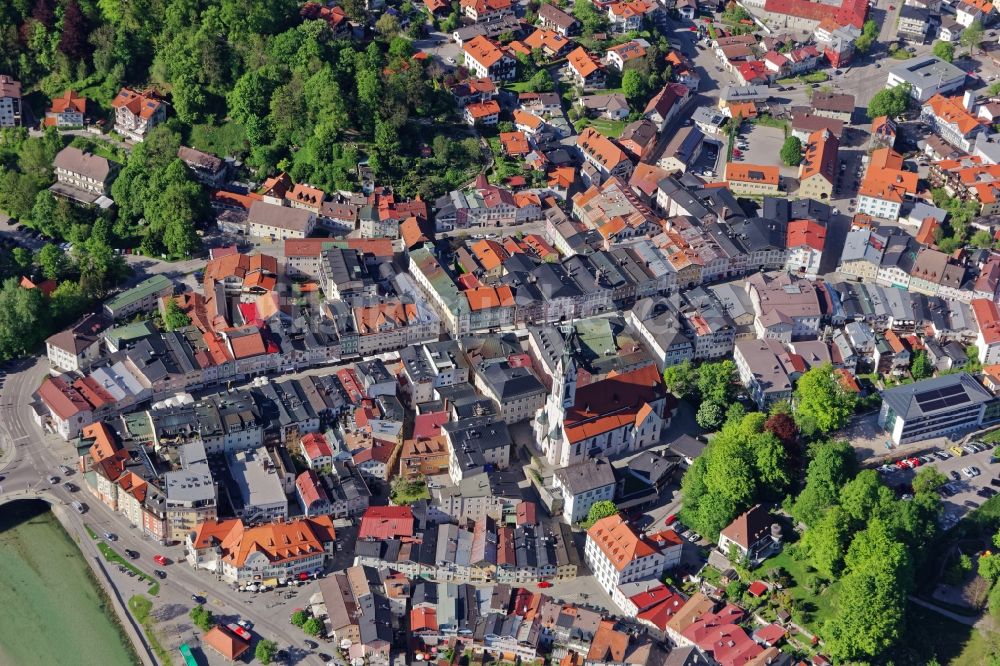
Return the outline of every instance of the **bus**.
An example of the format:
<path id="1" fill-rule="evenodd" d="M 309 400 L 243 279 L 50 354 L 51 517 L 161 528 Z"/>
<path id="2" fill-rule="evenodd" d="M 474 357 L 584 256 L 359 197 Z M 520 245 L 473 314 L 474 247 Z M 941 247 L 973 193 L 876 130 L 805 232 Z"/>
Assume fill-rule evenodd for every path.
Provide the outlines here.
<path id="1" fill-rule="evenodd" d="M 180 646 L 179 650 L 183 658 L 186 666 L 199 666 L 198 662 L 195 658 L 188 645 L 185 643 Z"/>

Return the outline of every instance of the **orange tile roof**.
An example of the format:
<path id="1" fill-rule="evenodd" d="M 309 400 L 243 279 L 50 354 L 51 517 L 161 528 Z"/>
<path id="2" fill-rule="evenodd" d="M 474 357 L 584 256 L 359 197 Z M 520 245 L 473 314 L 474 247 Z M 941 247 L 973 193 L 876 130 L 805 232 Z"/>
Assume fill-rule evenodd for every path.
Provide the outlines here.
<path id="1" fill-rule="evenodd" d="M 294 186 L 284 197 L 290 201 L 300 203 L 309 206 L 319 207 L 322 203 L 326 196 L 324 192 L 318 188 L 313 187 L 306 184 L 299 183 Z"/>
<path id="2" fill-rule="evenodd" d="M 586 78 L 595 72 L 603 68 L 599 61 L 582 47 L 578 47 L 568 54 L 567 59 L 568 63 L 577 73 L 581 78 Z"/>
<path id="3" fill-rule="evenodd" d="M 258 329 L 252 327 L 245 330 L 247 334 L 237 335 L 233 335 L 229 337 L 230 346 L 232 350 L 233 358 L 238 359 L 247 358 L 264 354 L 266 352 L 266 348 L 262 334 Z"/>
<path id="4" fill-rule="evenodd" d="M 652 9 L 653 6 L 643 0 L 630 0 L 623 2 L 617 2 L 608 6 L 610 12 L 624 19 L 639 15 L 643 15 L 647 13 Z"/>
<path id="5" fill-rule="evenodd" d="M 574 406 L 566 412 L 563 427 L 567 438 L 572 444 L 623 427 L 634 426 L 638 415 L 645 404 L 664 398 L 669 402 L 673 398 L 667 395 L 660 376 L 653 365 L 626 372 L 592 383 L 578 389 Z"/>
<path id="6" fill-rule="evenodd" d="M 542 28 L 538 28 L 524 40 L 524 44 L 531 49 L 546 49 L 553 53 L 557 53 L 569 44 L 569 40 L 555 31 Z"/>
<path id="7" fill-rule="evenodd" d="M 140 93 L 128 88 L 122 88 L 112 103 L 112 107 L 116 109 L 121 108 L 126 108 L 134 115 L 147 120 L 153 116 L 163 103 L 153 94 Z"/>
<path id="8" fill-rule="evenodd" d="M 550 187 L 557 187 L 567 189 L 574 183 L 576 176 L 576 171 L 574 167 L 567 166 L 565 167 L 557 167 L 551 170 L 548 175 L 548 183 Z"/>
<path id="9" fill-rule="evenodd" d="M 250 553 L 261 552 L 267 556 L 271 565 L 284 563 L 315 556 L 336 539 L 332 520 L 328 515 L 309 518 L 251 526 L 246 526 L 238 519 L 211 520 L 197 525 L 194 531 L 193 543 L 195 548 L 206 548 L 216 543 L 221 549 L 223 561 L 235 567 L 242 567 Z"/>
<path id="10" fill-rule="evenodd" d="M 730 102 L 727 106 L 733 118 L 740 118 L 751 119 L 757 117 L 757 107 L 755 103 L 751 101 L 745 102 Z"/>
<path id="11" fill-rule="evenodd" d="M 515 124 L 525 126 L 531 129 L 537 129 L 544 124 L 541 118 L 530 112 L 519 109 L 515 109 L 513 113 L 513 117 Z"/>
<path id="12" fill-rule="evenodd" d="M 207 645 L 219 653 L 229 661 L 233 662 L 240 658 L 246 651 L 250 649 L 250 644 L 246 641 L 233 634 L 220 626 L 215 626 L 202 637 L 202 641 Z"/>
<path id="13" fill-rule="evenodd" d="M 926 217 L 922 222 L 916 237 L 917 242 L 924 245 L 934 245 L 935 241 L 935 232 L 940 226 L 935 218 L 931 217 Z"/>
<path id="14" fill-rule="evenodd" d="M 641 43 L 635 40 L 631 40 L 608 49 L 608 53 L 615 53 L 620 57 L 622 61 L 627 63 L 632 60 L 644 57 L 646 54 L 646 49 Z"/>
<path id="15" fill-rule="evenodd" d="M 761 183 L 771 185 L 778 185 L 780 181 L 780 169 L 776 166 L 729 163 L 726 166 L 726 180 L 730 182 L 740 182 Z"/>
<path id="16" fill-rule="evenodd" d="M 965 135 L 981 125 L 980 121 L 966 110 L 958 98 L 947 98 L 935 93 L 924 105 L 931 108 L 935 116 L 946 123 L 957 126 L 960 132 Z"/>
<path id="17" fill-rule="evenodd" d="M 901 203 L 906 194 L 915 194 L 917 190 L 918 176 L 915 172 L 902 170 L 903 164 L 903 156 L 888 148 L 881 148 L 872 152 L 867 172 L 859 190 L 859 195 Z"/>
<path id="18" fill-rule="evenodd" d="M 51 113 L 64 113 L 68 111 L 73 111 L 85 114 L 86 110 L 87 99 L 78 95 L 72 90 L 66 90 L 62 96 L 53 99 L 50 109 Z"/>
<path id="19" fill-rule="evenodd" d="M 470 114 L 472 118 L 476 119 L 488 117 L 492 115 L 498 115 L 500 112 L 499 104 L 494 100 L 489 100 L 485 102 L 473 103 L 466 106 L 466 112 Z"/>
<path id="20" fill-rule="evenodd" d="M 621 516 L 616 514 L 597 521 L 587 532 L 587 538 L 594 542 L 614 568 L 618 571 L 622 571 L 635 560 L 655 554 L 659 551 L 640 535 L 633 531 L 629 524 Z"/>
<path id="21" fill-rule="evenodd" d="M 500 267 L 502 263 L 511 256 L 506 251 L 498 242 L 488 239 L 480 239 L 469 246 L 470 251 L 477 259 L 485 271 L 492 271 Z"/>
<path id="22" fill-rule="evenodd" d="M 491 67 L 502 59 L 505 55 L 504 51 L 496 44 L 480 34 L 462 45 L 464 52 L 484 67 Z"/>
<path id="23" fill-rule="evenodd" d="M 811 133 L 804 149 L 804 153 L 800 169 L 800 181 L 819 175 L 825 179 L 832 185 L 836 181 L 839 142 L 835 136 L 825 129 Z"/>
<path id="24" fill-rule="evenodd" d="M 419 221 L 414 215 L 405 219 L 400 225 L 399 229 L 405 244 L 409 250 L 429 240 L 420 227 Z"/>
<path id="25" fill-rule="evenodd" d="M 531 150 L 527 137 L 522 131 L 516 131 L 512 132 L 500 132 L 500 139 L 504 153 L 510 156 L 516 156 L 528 154 Z"/>
<path id="26" fill-rule="evenodd" d="M 788 223 L 787 230 L 787 248 L 793 248 L 805 245 L 818 252 L 822 252 L 825 244 L 826 228 L 817 222 L 810 220 L 795 220 Z"/>
<path id="27" fill-rule="evenodd" d="M 592 127 L 587 127 L 578 135 L 577 146 L 594 158 L 609 170 L 628 159 L 627 155 L 619 146 Z"/>
<path id="28" fill-rule="evenodd" d="M 407 326 L 417 318 L 417 310 L 415 304 L 407 304 L 396 300 L 389 302 L 355 308 L 354 312 L 359 334 L 364 335 L 376 333 L 384 326 L 388 324 L 398 328 Z"/>
<path id="29" fill-rule="evenodd" d="M 971 303 L 976 320 L 985 343 L 989 345 L 1000 343 L 1000 315 L 996 303 L 988 299 L 974 299 Z"/>
<path id="30" fill-rule="evenodd" d="M 472 310 L 476 311 L 488 308 L 501 307 L 512 307 L 515 303 L 512 291 L 508 285 L 503 285 L 498 287 L 482 286 L 469 289 L 463 292 L 467 299 Z"/>

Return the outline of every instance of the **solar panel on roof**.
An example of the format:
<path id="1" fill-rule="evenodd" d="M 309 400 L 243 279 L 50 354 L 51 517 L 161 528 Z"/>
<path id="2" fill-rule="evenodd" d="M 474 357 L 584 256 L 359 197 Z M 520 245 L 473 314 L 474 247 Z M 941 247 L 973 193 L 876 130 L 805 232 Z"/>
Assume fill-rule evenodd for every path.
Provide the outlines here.
<path id="1" fill-rule="evenodd" d="M 921 408 L 924 412 L 932 412 L 943 408 L 947 405 L 944 400 L 939 399 L 923 403 L 919 403 Z"/>
<path id="2" fill-rule="evenodd" d="M 965 395 L 965 388 L 961 385 L 957 384 L 955 385 L 946 387 L 939 389 L 939 391 L 942 397 L 958 395 Z"/>

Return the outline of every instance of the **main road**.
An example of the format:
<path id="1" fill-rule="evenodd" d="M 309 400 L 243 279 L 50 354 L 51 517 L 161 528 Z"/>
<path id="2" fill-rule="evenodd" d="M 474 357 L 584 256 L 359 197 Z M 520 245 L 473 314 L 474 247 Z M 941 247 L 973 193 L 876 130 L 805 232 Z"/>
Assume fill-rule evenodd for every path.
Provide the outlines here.
<path id="1" fill-rule="evenodd" d="M 74 475 L 66 479 L 61 466 L 76 468 L 76 453 L 72 445 L 46 433 L 35 423 L 30 405 L 31 396 L 49 369 L 45 357 L 17 361 L 3 378 L 0 394 L 0 502 L 41 496 L 61 509 L 62 521 L 87 557 L 95 548 L 83 546 L 92 542 L 85 525 L 100 535 L 109 532 L 118 534 L 118 540 L 110 544 L 121 553 L 127 548 L 141 554 L 134 564 L 148 574 L 157 568 L 152 558 L 161 553 L 173 562 L 163 569 L 166 573 L 153 607 L 183 608 L 183 613 L 176 614 L 171 625 L 161 622 L 157 633 L 163 645 L 172 651 L 183 641 L 198 646 L 199 636 L 186 622 L 187 610 L 194 605 L 192 595 L 204 596 L 207 606 L 223 623 L 242 618 L 254 621 L 254 636 L 275 640 L 288 654 L 287 663 L 322 664 L 322 660 L 305 646 L 306 635 L 286 621 L 294 607 L 305 607 L 318 586 L 314 581 L 301 587 L 253 595 L 238 592 L 209 572 L 193 570 L 184 562 L 182 546 L 164 547 L 143 537 L 122 515 L 112 511 L 86 489 L 86 482 Z M 126 599 L 145 588 L 112 567 L 107 567 L 109 576 L 103 582 L 112 586 L 109 594 Z M 81 517 L 69 505 L 76 499 L 88 505 L 88 512 Z M 67 479 L 79 488 L 71 493 L 63 484 Z M 331 646 L 323 645 L 318 650 L 335 654 Z M 214 663 L 216 655 L 205 650 L 206 657 Z M 52 485 L 47 480 L 53 474 L 60 479 Z M 144 652 L 143 646 L 137 645 L 137 650 Z"/>

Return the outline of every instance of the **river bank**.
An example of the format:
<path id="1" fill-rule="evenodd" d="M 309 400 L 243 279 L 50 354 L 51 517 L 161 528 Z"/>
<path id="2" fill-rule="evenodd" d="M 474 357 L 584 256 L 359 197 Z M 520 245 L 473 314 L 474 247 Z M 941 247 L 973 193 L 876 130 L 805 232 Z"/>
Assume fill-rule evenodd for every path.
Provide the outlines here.
<path id="1" fill-rule="evenodd" d="M 58 665 L 101 664 L 105 666 L 129 666 L 140 662 L 106 597 L 77 545 L 64 530 L 44 502 L 22 501 L 7 504 L 0 508 L 0 608 L 6 609 L 4 622 L 0 622 L 0 663 L 16 666 L 34 664 Z"/>

